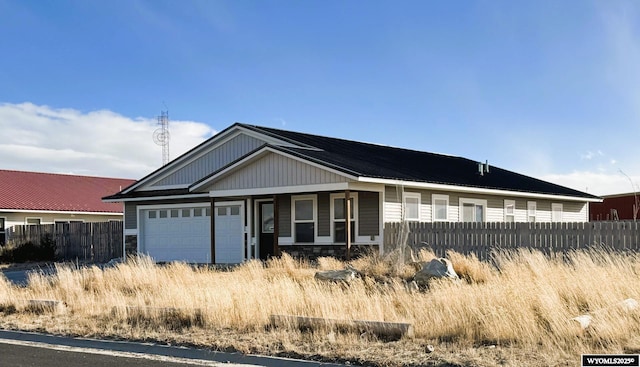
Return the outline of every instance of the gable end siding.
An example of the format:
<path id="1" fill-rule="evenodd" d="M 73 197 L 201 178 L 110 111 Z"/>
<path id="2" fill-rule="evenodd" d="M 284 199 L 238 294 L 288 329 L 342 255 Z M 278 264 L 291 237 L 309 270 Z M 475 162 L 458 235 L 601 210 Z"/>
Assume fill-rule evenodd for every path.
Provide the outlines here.
<path id="1" fill-rule="evenodd" d="M 234 172 L 214 183 L 209 189 L 212 190 L 225 190 L 246 189 L 291 186 L 325 184 L 346 182 L 348 179 L 335 173 L 283 156 L 273 153 L 269 153 L 264 156 L 249 164 L 238 171 Z"/>
<path id="2" fill-rule="evenodd" d="M 177 171 L 159 181 L 155 182 L 152 186 L 187 185 L 197 181 L 263 145 L 265 142 L 256 138 L 244 134 L 240 134 L 212 150 L 201 157 L 183 167 Z"/>

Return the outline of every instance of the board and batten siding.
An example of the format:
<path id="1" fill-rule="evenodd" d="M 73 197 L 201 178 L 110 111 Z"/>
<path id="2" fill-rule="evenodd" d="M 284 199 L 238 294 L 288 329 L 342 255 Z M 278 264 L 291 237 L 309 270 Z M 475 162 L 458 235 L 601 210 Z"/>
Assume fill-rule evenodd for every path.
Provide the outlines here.
<path id="1" fill-rule="evenodd" d="M 421 194 L 421 202 L 420 213 L 422 222 L 432 222 L 432 194 L 447 195 L 449 200 L 448 213 L 450 222 L 460 222 L 460 198 L 486 200 L 487 204 L 485 222 L 505 222 L 504 204 L 506 199 L 515 201 L 515 222 L 527 222 L 527 203 L 531 201 L 536 202 L 536 222 L 551 222 L 551 211 L 552 203 L 559 203 L 563 205 L 562 222 L 588 222 L 588 202 L 574 202 L 532 199 L 517 197 L 507 197 L 497 196 L 423 190 L 404 188 L 405 193 L 413 192 Z M 401 201 L 402 189 L 394 186 L 385 186 L 384 222 L 399 222 L 402 218 L 402 206 Z"/>
<path id="2" fill-rule="evenodd" d="M 197 181 L 245 155 L 263 145 L 265 142 L 259 139 L 243 134 L 239 134 L 215 148 L 166 177 L 152 184 L 151 187 L 158 186 L 186 185 Z"/>
<path id="3" fill-rule="evenodd" d="M 296 186 L 325 184 L 346 182 L 349 180 L 343 176 L 337 174 L 278 154 L 268 153 L 254 162 L 252 162 L 242 169 L 234 172 L 222 178 L 209 187 L 210 190 L 229 190 L 263 188 L 289 186 Z"/>

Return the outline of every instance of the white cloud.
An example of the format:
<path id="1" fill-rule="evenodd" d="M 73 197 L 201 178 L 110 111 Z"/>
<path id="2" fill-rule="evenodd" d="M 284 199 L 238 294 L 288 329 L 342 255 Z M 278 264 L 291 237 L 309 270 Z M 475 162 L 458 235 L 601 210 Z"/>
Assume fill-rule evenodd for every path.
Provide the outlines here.
<path id="1" fill-rule="evenodd" d="M 0 168 L 7 169 L 60 173 L 69 173 L 109 177 L 140 178 L 162 165 L 162 148 L 153 142 L 152 133 L 158 127 L 156 118 L 129 118 L 107 110 L 84 112 L 72 109 L 59 109 L 27 103 L 20 104 L 0 104 Z M 175 158 L 213 135 L 215 131 L 206 124 L 192 121 L 170 121 L 170 157 Z"/>
<path id="2" fill-rule="evenodd" d="M 637 188 L 640 182 L 640 176 L 633 176 L 627 177 L 619 173 L 605 173 L 586 171 L 576 171 L 566 174 L 549 174 L 538 177 L 541 179 L 595 195 L 602 195 L 623 193 L 632 192 Z"/>

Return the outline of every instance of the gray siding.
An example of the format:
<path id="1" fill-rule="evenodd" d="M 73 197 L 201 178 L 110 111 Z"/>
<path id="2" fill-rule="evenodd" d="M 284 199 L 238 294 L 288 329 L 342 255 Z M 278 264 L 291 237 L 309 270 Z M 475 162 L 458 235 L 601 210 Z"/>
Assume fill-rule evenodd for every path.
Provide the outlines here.
<path id="1" fill-rule="evenodd" d="M 326 193 L 320 193 L 317 195 L 318 215 L 318 236 L 331 236 L 330 202 L 330 197 L 329 193 L 325 192 Z"/>
<path id="2" fill-rule="evenodd" d="M 181 185 L 190 184 L 212 173 L 263 145 L 264 141 L 242 134 L 240 134 L 207 153 L 175 172 L 152 185 L 153 186 Z"/>
<path id="3" fill-rule="evenodd" d="M 249 164 L 243 168 L 221 179 L 212 185 L 211 189 L 216 190 L 230 190 L 304 185 L 338 183 L 348 181 L 345 177 L 311 165 L 286 157 L 277 154 L 270 153 Z"/>
<path id="4" fill-rule="evenodd" d="M 278 195 L 277 199 L 278 201 L 278 237 L 292 237 L 291 224 L 291 195 Z"/>
<path id="5" fill-rule="evenodd" d="M 358 229 L 359 236 L 364 236 L 379 235 L 380 222 L 379 203 L 379 193 L 375 192 L 359 192 L 358 195 L 359 212 Z"/>
<path id="6" fill-rule="evenodd" d="M 124 228 L 127 229 L 136 229 L 137 227 L 137 204 L 135 203 L 126 202 L 124 205 Z"/>

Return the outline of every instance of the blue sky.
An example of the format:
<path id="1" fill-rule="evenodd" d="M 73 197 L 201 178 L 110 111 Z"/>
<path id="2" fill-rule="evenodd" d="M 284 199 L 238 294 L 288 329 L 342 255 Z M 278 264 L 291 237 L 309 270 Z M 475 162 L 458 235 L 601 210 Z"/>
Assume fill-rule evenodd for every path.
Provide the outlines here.
<path id="1" fill-rule="evenodd" d="M 640 123 L 640 3 L 629 1 L 222 1 L 59 1 L 53 2 L 0 0 L 0 159 L 2 168 L 57 171 L 138 178 L 158 167 L 162 155 L 146 130 L 153 130 L 153 119 L 167 105 L 172 123 L 172 157 L 236 121 L 467 157 L 597 194 L 631 191 L 640 180 L 639 143 Z M 87 159 L 49 162 L 44 158 L 60 153 L 85 155 Z M 67 137 L 81 131 L 82 140 Z M 99 156 L 101 165 L 89 158 Z"/>

